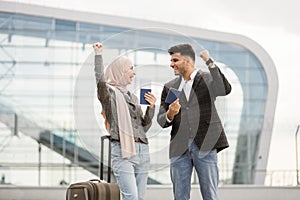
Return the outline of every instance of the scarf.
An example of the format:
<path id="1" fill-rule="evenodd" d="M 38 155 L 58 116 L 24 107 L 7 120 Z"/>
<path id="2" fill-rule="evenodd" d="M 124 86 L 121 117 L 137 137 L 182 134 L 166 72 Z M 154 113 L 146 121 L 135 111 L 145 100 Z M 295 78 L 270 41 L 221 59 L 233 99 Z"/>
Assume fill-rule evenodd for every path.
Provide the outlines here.
<path id="1" fill-rule="evenodd" d="M 127 87 L 128 83 L 124 75 L 127 69 L 132 66 L 132 61 L 128 58 L 123 56 L 114 60 L 106 69 L 104 75 L 106 82 L 107 86 L 111 88 L 115 92 L 118 123 L 120 143 L 121 145 L 122 159 L 129 159 L 136 154 L 132 127 L 131 118 L 127 104 L 126 99 L 125 101 L 124 94 L 128 93 Z"/>

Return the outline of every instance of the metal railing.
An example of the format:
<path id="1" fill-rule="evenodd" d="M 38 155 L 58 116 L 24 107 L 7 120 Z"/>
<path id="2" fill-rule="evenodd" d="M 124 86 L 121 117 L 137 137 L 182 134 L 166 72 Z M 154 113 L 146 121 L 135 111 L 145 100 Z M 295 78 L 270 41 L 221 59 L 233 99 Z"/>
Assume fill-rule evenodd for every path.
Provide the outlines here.
<path id="1" fill-rule="evenodd" d="M 300 125 L 298 125 L 296 130 L 295 137 L 295 143 L 296 147 L 295 145 L 296 149 L 295 147 L 296 151 L 296 173 L 297 185 L 300 185 L 299 176 L 299 172 L 298 157 L 298 136 Z"/>

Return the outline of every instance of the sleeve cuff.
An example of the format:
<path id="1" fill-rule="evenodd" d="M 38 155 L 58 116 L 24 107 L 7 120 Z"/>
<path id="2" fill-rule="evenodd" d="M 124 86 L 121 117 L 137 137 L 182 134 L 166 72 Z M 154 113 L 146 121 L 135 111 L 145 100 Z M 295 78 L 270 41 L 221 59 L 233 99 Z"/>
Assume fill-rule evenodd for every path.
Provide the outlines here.
<path id="1" fill-rule="evenodd" d="M 211 65 L 210 68 L 216 68 L 216 65 L 213 63 L 212 67 Z"/>
<path id="2" fill-rule="evenodd" d="M 170 123 L 172 122 L 167 116 L 168 115 L 164 115 L 166 116 L 166 120 L 169 124 Z"/>

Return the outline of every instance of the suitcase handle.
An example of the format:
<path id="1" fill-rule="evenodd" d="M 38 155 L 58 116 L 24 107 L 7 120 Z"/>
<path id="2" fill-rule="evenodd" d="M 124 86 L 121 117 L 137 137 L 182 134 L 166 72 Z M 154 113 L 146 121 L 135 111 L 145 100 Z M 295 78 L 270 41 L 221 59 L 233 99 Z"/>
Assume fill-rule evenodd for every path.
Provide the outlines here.
<path id="1" fill-rule="evenodd" d="M 110 141 L 111 137 L 110 135 L 106 135 L 101 137 L 101 141 L 100 158 L 100 179 L 103 180 L 104 168 L 104 163 L 103 165 L 104 159 L 104 140 L 107 139 L 108 139 L 109 143 L 108 161 L 108 165 L 107 180 L 108 184 L 111 180 L 111 139 Z"/>
<path id="2" fill-rule="evenodd" d="M 96 182 L 100 182 L 101 184 L 102 181 L 98 179 L 91 179 L 88 181 Z"/>

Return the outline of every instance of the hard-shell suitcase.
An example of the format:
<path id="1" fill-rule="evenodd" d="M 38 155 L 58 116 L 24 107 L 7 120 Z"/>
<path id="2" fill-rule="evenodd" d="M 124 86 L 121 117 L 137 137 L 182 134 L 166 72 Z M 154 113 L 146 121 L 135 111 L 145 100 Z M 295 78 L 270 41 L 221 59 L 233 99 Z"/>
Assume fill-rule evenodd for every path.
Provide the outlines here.
<path id="1" fill-rule="evenodd" d="M 103 160 L 104 154 L 104 140 L 107 139 L 109 140 L 108 164 L 107 177 L 107 182 L 103 182 L 97 179 L 93 179 L 88 181 L 82 182 L 74 183 L 69 186 L 67 190 L 66 197 L 67 200 L 120 200 L 120 191 L 118 185 L 115 183 L 110 183 L 111 175 L 110 177 L 111 171 L 111 145 L 110 136 L 102 136 L 101 139 L 100 162 L 100 179 L 103 180 L 104 168 Z"/>

